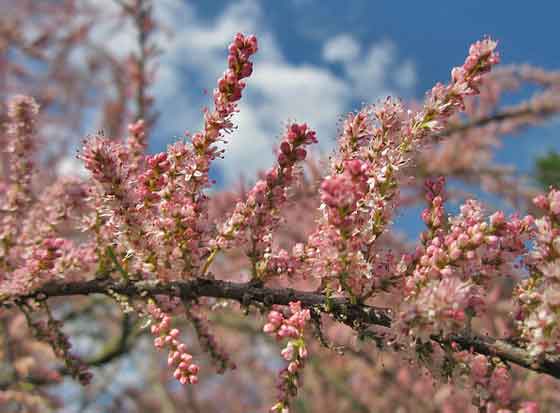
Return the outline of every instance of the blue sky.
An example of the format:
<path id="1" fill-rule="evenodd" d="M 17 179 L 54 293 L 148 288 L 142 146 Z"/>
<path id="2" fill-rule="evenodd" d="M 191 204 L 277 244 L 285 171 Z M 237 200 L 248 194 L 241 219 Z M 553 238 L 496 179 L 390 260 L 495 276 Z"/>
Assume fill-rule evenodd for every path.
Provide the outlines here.
<path id="1" fill-rule="evenodd" d="M 486 35 L 498 39 L 503 63 L 528 63 L 550 69 L 560 68 L 560 26 L 557 22 L 560 11 L 560 2 L 550 1 L 533 2 L 509 1 L 431 2 L 303 0 L 266 1 L 250 0 L 216 1 L 156 0 L 156 18 L 175 34 L 157 39 L 164 51 L 153 92 L 161 115 L 151 143 L 150 151 L 159 151 L 187 130 L 193 132 L 201 127 L 201 108 L 211 103 L 204 90 L 212 90 L 226 65 L 227 44 L 237 31 L 257 34 L 261 48 L 255 59 L 255 73 L 250 79 L 236 119 L 239 128 L 231 137 L 224 159 L 215 173 L 222 185 L 229 186 L 242 174 L 251 179 L 256 169 L 268 167 L 272 161 L 272 147 L 287 120 L 305 121 L 318 130 L 321 151 L 326 154 L 331 150 L 340 116 L 364 103 L 371 103 L 387 95 L 419 99 L 437 81 L 448 81 L 451 68 L 462 63 L 470 43 Z M 557 137 L 560 121 L 507 140 L 504 150 L 496 156 L 502 161 L 516 163 L 522 170 L 529 171 L 534 156 L 552 147 L 560 148 Z M 120 34 L 111 34 L 110 47 L 126 55 L 134 46 L 134 37 L 124 27 Z"/>

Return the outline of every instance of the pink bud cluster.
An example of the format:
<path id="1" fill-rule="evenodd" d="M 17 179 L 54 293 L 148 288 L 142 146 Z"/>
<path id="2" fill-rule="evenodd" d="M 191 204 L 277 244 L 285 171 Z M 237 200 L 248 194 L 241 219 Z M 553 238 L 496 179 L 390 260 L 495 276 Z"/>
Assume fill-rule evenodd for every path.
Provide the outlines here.
<path id="1" fill-rule="evenodd" d="M 467 364 L 470 368 L 470 374 L 475 393 L 478 399 L 477 405 L 489 412 L 494 412 L 513 413 L 509 410 L 512 400 L 512 394 L 513 386 L 511 374 L 507 367 L 501 363 L 495 364 L 490 362 L 486 356 L 478 354 L 474 355 L 467 353 L 464 357 Z"/>
<path id="2" fill-rule="evenodd" d="M 216 248 L 225 249 L 241 245 L 247 241 L 247 230 L 250 229 L 250 241 L 253 246 L 252 259 L 257 262 L 263 259 L 265 252 L 270 253 L 272 231 L 280 223 L 281 210 L 287 200 L 287 190 L 294 181 L 294 167 L 298 161 L 303 161 L 307 154 L 305 147 L 310 144 L 317 143 L 316 133 L 305 124 L 294 124 L 288 126 L 283 136 L 277 156 L 277 166 L 268 170 L 265 175 L 265 179 L 257 181 L 249 193 L 245 202 L 238 202 L 231 216 L 221 228 L 216 243 Z M 279 267 L 272 262 L 269 267 L 265 262 L 263 270 L 271 274 L 276 273 Z"/>
<path id="3" fill-rule="evenodd" d="M 430 232 L 423 234 L 424 245 L 418 248 L 412 273 L 404 278 L 404 301 L 401 307 L 400 319 L 403 332 L 416 337 L 426 338 L 430 335 L 442 331 L 446 333 L 455 331 L 462 326 L 467 318 L 475 315 L 482 310 L 484 301 L 484 288 L 491 278 L 512 272 L 515 260 L 525 252 L 524 242 L 530 238 L 534 218 L 527 216 L 522 219 L 512 216 L 507 222 L 502 211 L 495 212 L 486 222 L 481 205 L 477 201 L 469 200 L 462 206 L 460 215 L 449 219 L 449 224 L 441 225 L 444 218 L 441 195 L 443 188 L 443 181 L 427 183 L 428 193 L 427 198 L 432 207 L 423 214 L 431 228 Z M 434 226 L 434 218 L 439 221 L 438 226 Z"/>
<path id="4" fill-rule="evenodd" d="M 206 110 L 204 116 L 204 131 L 192 135 L 192 145 L 197 155 L 196 162 L 197 170 L 201 172 L 205 179 L 201 179 L 201 185 L 205 187 L 210 162 L 222 153 L 212 144 L 219 140 L 223 131 L 229 131 L 233 126 L 230 116 L 237 110 L 237 101 L 242 97 L 242 91 L 246 86 L 243 80 L 252 74 L 252 63 L 249 59 L 258 51 L 257 38 L 253 35 L 245 37 L 242 33 L 238 33 L 228 48 L 228 69 L 218 81 L 218 86 L 213 93 L 215 110 L 211 112 Z"/>
<path id="5" fill-rule="evenodd" d="M 517 325 L 523 338 L 527 341 L 527 346 L 531 354 L 535 357 L 539 357 L 546 353 L 555 353 L 560 351 L 560 211 L 560 190 L 553 189 L 546 195 L 540 195 L 534 199 L 535 205 L 544 210 L 546 215 L 536 220 L 536 237 L 534 246 L 526 261 L 531 275 L 519 283 L 514 294 L 518 308 L 516 316 Z"/>
<path id="6" fill-rule="evenodd" d="M 179 341 L 180 333 L 178 329 L 171 327 L 171 317 L 152 303 L 147 307 L 153 322 L 151 329 L 151 333 L 156 337 L 154 340 L 154 346 L 159 349 L 166 347 L 169 349 L 168 362 L 168 366 L 175 369 L 173 375 L 181 384 L 194 384 L 198 383 L 198 377 L 199 365 L 192 363 L 193 357 L 187 351 L 187 346 Z"/>
<path id="7" fill-rule="evenodd" d="M 470 47 L 468 55 L 463 66 L 454 68 L 451 73 L 452 81 L 448 86 L 438 84 L 429 92 L 425 110 L 415 127 L 417 127 L 431 131 L 441 129 L 445 124 L 446 119 L 459 109 L 464 110 L 464 97 L 471 95 L 478 94 L 481 81 L 483 74 L 489 72 L 493 66 L 499 62 L 499 55 L 495 50 L 497 43 L 490 39 L 484 39 L 475 43 Z"/>
<path id="8" fill-rule="evenodd" d="M 214 92 L 215 111 L 204 111 L 204 130 L 192 136 L 191 143 L 178 142 L 168 148 L 167 152 L 144 157 L 146 124 L 141 120 L 129 126 L 130 135 L 127 146 L 98 137 L 88 140 L 80 156 L 100 188 L 93 196 L 102 209 L 99 213 L 103 227 L 97 231 L 107 235 L 106 242 L 120 247 L 120 254 L 128 256 L 127 267 L 139 273 L 157 273 L 158 277 L 164 279 L 192 277 L 197 273 L 204 259 L 210 252 L 209 246 L 211 234 L 207 211 L 207 197 L 203 192 L 209 185 L 208 175 L 210 164 L 220 153 L 215 144 L 233 127 L 231 119 L 245 84 L 243 80 L 252 73 L 252 64 L 249 59 L 257 50 L 256 37 L 238 34 L 229 48 L 228 68 Z"/>
<path id="9" fill-rule="evenodd" d="M 279 373 L 279 379 L 278 388 L 279 392 L 278 401 L 270 410 L 271 412 L 284 413 L 289 411 L 290 399 L 296 396 L 299 385 L 301 371 L 308 354 L 304 338 L 304 328 L 310 318 L 310 311 L 307 309 L 302 309 L 300 302 L 289 302 L 291 316 L 287 318 L 280 312 L 275 310 L 271 311 L 268 316 L 268 320 L 263 329 L 264 332 L 273 336 L 278 340 L 286 338 L 289 340 L 286 346 L 281 352 L 282 357 L 289 362 L 288 366 Z"/>
<path id="10" fill-rule="evenodd" d="M 241 80 L 248 77 L 252 74 L 253 69 L 253 65 L 249 58 L 258 51 L 257 38 L 253 35 L 245 37 L 242 33 L 238 33 L 228 48 L 228 70 L 218 82 L 218 87 L 214 92 L 214 99 L 217 111 L 223 115 L 229 115 L 233 110 L 232 103 L 238 101 L 241 97 L 241 93 L 246 84 Z"/>
<path id="11" fill-rule="evenodd" d="M 167 177 L 166 172 L 168 172 L 170 168 L 170 163 L 168 159 L 168 154 L 163 152 L 153 155 L 146 156 L 145 162 L 146 164 L 146 169 L 138 178 L 138 194 L 141 200 L 144 203 L 143 208 L 149 208 L 154 203 L 158 202 L 161 198 L 160 192 L 165 186 L 167 182 Z"/>
<path id="12" fill-rule="evenodd" d="M 11 212 L 7 214 L 3 214 L 0 218 L 0 243 L 4 245 L 0 250 L 0 268 L 7 266 L 10 259 L 9 254 L 11 246 L 15 244 L 18 234 L 21 217 L 26 213 L 32 198 L 32 190 L 31 186 L 33 171 L 33 157 L 37 139 L 35 135 L 36 121 L 39 107 L 34 99 L 26 96 L 15 95 L 8 104 L 8 121 L 6 122 L 7 150 L 3 149 L 8 155 L 9 179 L 1 183 L 3 187 L 0 199 L 0 209 Z"/>
<path id="13" fill-rule="evenodd" d="M 352 219 L 352 215 L 357 207 L 357 203 L 364 195 L 367 191 L 367 176 L 365 175 L 367 164 L 357 159 L 344 161 L 344 174 L 326 177 L 321 186 L 321 200 L 328 208 L 328 222 L 342 230 L 342 236 L 346 236 L 345 231 L 353 224 Z"/>
<path id="14" fill-rule="evenodd" d="M 444 190 L 445 178 L 441 177 L 436 180 L 428 179 L 425 184 L 426 198 L 429 205 L 422 213 L 421 217 L 424 222 L 432 231 L 442 226 L 446 219 L 445 212 L 443 205 L 445 198 Z"/>
<path id="15" fill-rule="evenodd" d="M 373 258 L 378 254 L 376 240 L 383 234 L 399 202 L 400 171 L 411 161 L 412 153 L 427 141 L 426 137 L 441 129 L 448 118 L 464 107 L 463 102 L 464 97 L 477 93 L 481 75 L 499 61 L 495 51 L 496 43 L 487 39 L 472 46 L 466 61 L 462 67 L 453 69 L 452 82 L 448 86 L 438 85 L 428 94 L 422 111 L 415 114 L 404 110 L 400 102 L 389 98 L 378 107 L 366 107 L 357 114 L 351 114 L 346 118 L 339 141 L 340 151 L 331 162 L 332 173 L 323 184 L 324 221 L 310 237 L 306 249 L 305 265 L 302 271 L 309 274 L 318 273 L 335 280 L 339 285 L 327 283 L 331 289 L 340 287 L 350 295 L 372 294 L 370 284 L 377 285 L 370 273 Z M 360 174 L 367 185 L 350 185 L 347 169 L 349 161 L 360 161 Z M 345 234 L 341 243 L 341 233 L 334 223 L 343 225 L 351 222 L 352 232 Z M 437 217 L 442 212 L 436 210 L 433 224 L 439 223 Z"/>
<path id="16" fill-rule="evenodd" d="M 63 254 L 63 248 L 69 246 L 70 242 L 63 239 L 55 238 L 47 238 L 38 246 L 29 247 L 25 252 L 23 265 L 16 269 L 10 277 L 1 281 L 0 291 L 14 293 L 23 294 L 27 293 L 49 281 L 53 280 L 57 274 L 55 267 L 57 262 Z"/>
<path id="17" fill-rule="evenodd" d="M 147 147 L 146 130 L 146 122 L 142 119 L 140 119 L 134 123 L 128 125 L 129 136 L 127 142 L 127 146 L 129 150 L 131 159 L 130 170 L 133 172 L 140 170 L 145 151 Z"/>
<path id="18" fill-rule="evenodd" d="M 86 141 L 79 158 L 83 160 L 86 168 L 91 174 L 97 186 L 92 187 L 91 199 L 98 204 L 97 213 L 101 216 L 109 218 L 104 222 L 107 235 L 111 238 L 105 242 L 118 245 L 125 251 L 133 251 L 141 259 L 149 249 L 149 240 L 146 236 L 146 220 L 138 206 L 139 200 L 137 192 L 133 189 L 135 184 L 131 178 L 130 161 L 130 154 L 125 145 L 110 140 L 102 136 L 96 136 Z"/>
<path id="19" fill-rule="evenodd" d="M 263 331 L 274 336 L 278 339 L 289 338 L 298 338 L 302 337 L 304 328 L 307 322 L 310 318 L 310 313 L 308 309 L 301 309 L 301 302 L 291 302 L 289 306 L 292 314 L 289 318 L 285 318 L 281 312 L 274 310 L 269 313 L 268 318 L 268 323 L 264 326 Z"/>

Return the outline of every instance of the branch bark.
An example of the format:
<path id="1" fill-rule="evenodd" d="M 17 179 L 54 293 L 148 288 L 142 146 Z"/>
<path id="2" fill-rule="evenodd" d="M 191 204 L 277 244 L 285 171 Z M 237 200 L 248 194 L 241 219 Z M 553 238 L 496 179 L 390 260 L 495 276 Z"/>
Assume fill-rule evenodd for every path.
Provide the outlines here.
<path id="1" fill-rule="evenodd" d="M 554 115 L 558 113 L 560 109 L 557 105 L 546 102 L 540 102 L 537 104 L 530 105 L 524 104 L 504 109 L 503 111 L 486 116 L 472 119 L 464 123 L 454 124 L 450 124 L 436 136 L 439 139 L 449 136 L 455 133 L 464 132 L 470 129 L 486 126 L 492 123 L 505 121 L 508 120 L 514 120 L 525 117 L 530 116 L 543 119 Z"/>
<path id="2" fill-rule="evenodd" d="M 285 305 L 293 301 L 300 301 L 304 307 L 311 307 L 332 317 L 336 320 L 358 330 L 371 326 L 392 327 L 392 315 L 390 309 L 361 304 L 354 304 L 344 298 L 330 298 L 323 294 L 302 291 L 286 288 L 271 288 L 253 283 L 240 283 L 208 279 L 197 279 L 189 281 L 178 281 L 166 282 L 155 280 L 128 282 L 109 279 L 95 279 L 90 281 L 62 282 L 49 282 L 31 294 L 12 298 L 16 300 L 34 299 L 43 300 L 53 297 L 100 294 L 109 295 L 120 294 L 131 298 L 149 295 L 164 295 L 172 297 L 179 297 L 183 300 L 191 300 L 202 297 L 209 297 L 234 300 L 246 305 L 257 303 L 269 306 L 274 304 Z M 458 334 L 449 337 L 431 336 L 432 340 L 439 343 L 454 342 L 464 350 L 472 350 L 483 355 L 496 357 L 519 366 L 560 379 L 560 356 L 546 356 L 540 359 L 534 359 L 525 349 L 503 339 L 473 335 L 464 335 Z M 9 306 L 8 298 L 0 301 L 1 306 Z"/>

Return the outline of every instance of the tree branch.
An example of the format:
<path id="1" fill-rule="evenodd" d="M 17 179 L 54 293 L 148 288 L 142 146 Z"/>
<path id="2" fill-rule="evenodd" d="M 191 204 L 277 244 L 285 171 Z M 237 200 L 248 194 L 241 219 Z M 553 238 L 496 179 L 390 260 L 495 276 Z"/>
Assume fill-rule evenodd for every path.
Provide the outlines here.
<path id="1" fill-rule="evenodd" d="M 439 139 L 446 137 L 459 132 L 464 132 L 470 129 L 486 126 L 492 123 L 515 119 L 530 116 L 543 119 L 558 113 L 560 109 L 557 105 L 551 104 L 547 102 L 540 102 L 537 104 L 530 105 L 524 104 L 504 109 L 503 111 L 486 116 L 472 119 L 464 123 L 454 124 L 449 124 L 446 128 L 435 136 Z"/>
<path id="2" fill-rule="evenodd" d="M 23 300 L 28 299 L 45 300 L 51 297 L 98 294 L 111 295 L 117 294 L 132 297 L 142 297 L 148 295 L 162 295 L 178 297 L 184 300 L 191 300 L 201 297 L 210 297 L 235 300 L 245 305 L 253 303 L 286 305 L 293 301 L 300 301 L 304 307 L 313 308 L 332 317 L 356 330 L 362 330 L 370 326 L 378 326 L 390 328 L 392 323 L 392 315 L 390 309 L 371 306 L 363 304 L 352 304 L 347 298 L 331 298 L 321 294 L 285 288 L 271 288 L 249 283 L 240 283 L 208 279 L 197 279 L 189 281 L 164 282 L 156 280 L 129 282 L 106 279 L 96 279 L 88 281 L 68 282 L 49 282 L 31 294 L 12 298 L 12 300 Z M 560 356 L 546 356 L 540 359 L 535 359 L 524 349 L 505 340 L 482 336 L 457 334 L 448 337 L 432 336 L 432 340 L 441 343 L 454 342 L 464 350 L 471 350 L 487 356 L 496 357 L 519 366 L 560 379 Z M 4 299 L 0 301 L 0 306 L 10 306 L 9 299 Z"/>

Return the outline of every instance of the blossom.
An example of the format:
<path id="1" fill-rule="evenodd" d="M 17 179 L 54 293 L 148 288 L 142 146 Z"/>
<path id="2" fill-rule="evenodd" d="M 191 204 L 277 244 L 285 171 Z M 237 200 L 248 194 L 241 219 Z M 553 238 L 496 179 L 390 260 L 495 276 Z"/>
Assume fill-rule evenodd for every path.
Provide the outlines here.
<path id="1" fill-rule="evenodd" d="M 536 233 L 534 246 L 526 261 L 531 272 L 530 277 L 522 281 L 517 287 L 514 296 L 517 307 L 517 325 L 522 335 L 528 342 L 528 348 L 533 357 L 539 357 L 546 353 L 556 352 L 560 347 L 560 320 L 558 316 L 558 309 L 560 309 L 560 290 L 558 284 L 560 279 L 558 253 L 560 242 L 559 222 L 557 209 L 560 196 L 560 191 L 553 189 L 546 194 L 536 197 L 533 202 L 545 211 L 545 215 L 536 220 Z"/>
<path id="2" fill-rule="evenodd" d="M 245 201 L 239 201 L 229 219 L 220 226 L 219 234 L 215 242 L 215 251 L 239 246 L 248 241 L 249 236 L 252 247 L 251 259 L 256 262 L 261 262 L 259 276 L 276 275 L 281 267 L 279 258 L 272 258 L 270 239 L 273 231 L 281 221 L 281 213 L 288 199 L 287 191 L 295 183 L 294 166 L 305 159 L 306 155 L 305 147 L 310 144 L 317 143 L 316 132 L 304 124 L 292 123 L 286 128 L 280 144 L 277 156 L 277 165 L 266 172 L 264 179 L 258 180 L 249 192 Z"/>
<path id="3" fill-rule="evenodd" d="M 148 307 L 148 311 L 152 319 L 151 333 L 155 336 L 154 342 L 154 346 L 159 349 L 166 347 L 170 350 L 167 361 L 170 368 L 174 369 L 173 376 L 182 384 L 194 384 L 198 383 L 198 376 L 199 366 L 193 362 L 193 356 L 188 353 L 186 345 L 179 340 L 180 334 L 178 329 L 171 327 L 171 317 L 160 309 L 155 304 L 151 303 Z"/>
<path id="4" fill-rule="evenodd" d="M 305 360 L 308 356 L 308 352 L 304 339 L 304 329 L 310 318 L 310 311 L 307 309 L 302 309 L 300 302 L 290 302 L 289 306 L 291 314 L 289 317 L 285 317 L 282 313 L 276 310 L 270 311 L 267 317 L 268 321 L 263 327 L 263 331 L 268 334 L 274 336 L 277 340 L 288 339 L 287 345 L 281 352 L 282 357 L 288 362 L 287 367 L 280 371 L 278 384 L 277 386 L 279 391 L 278 402 L 269 410 L 272 412 L 283 412 L 288 410 L 290 399 L 296 395 L 299 384 L 300 376 Z"/>

